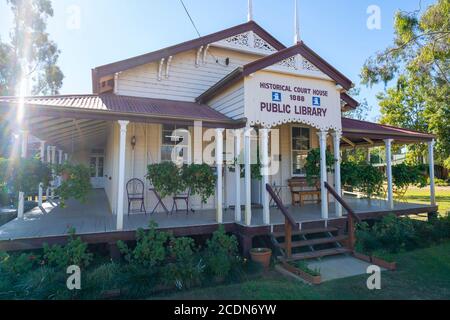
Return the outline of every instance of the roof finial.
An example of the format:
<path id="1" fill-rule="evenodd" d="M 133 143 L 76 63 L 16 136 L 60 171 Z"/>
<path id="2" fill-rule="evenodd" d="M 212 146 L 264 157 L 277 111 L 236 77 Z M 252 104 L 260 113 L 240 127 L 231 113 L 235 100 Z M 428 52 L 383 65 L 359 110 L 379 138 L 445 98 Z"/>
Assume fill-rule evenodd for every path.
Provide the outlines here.
<path id="1" fill-rule="evenodd" d="M 252 0 L 248 0 L 248 14 L 247 21 L 249 22 L 253 20 L 253 9 Z"/>
<path id="2" fill-rule="evenodd" d="M 295 45 L 300 42 L 300 30 L 299 15 L 298 0 L 294 0 L 295 7 L 294 8 L 294 29 L 295 34 L 294 39 L 294 45 Z"/>

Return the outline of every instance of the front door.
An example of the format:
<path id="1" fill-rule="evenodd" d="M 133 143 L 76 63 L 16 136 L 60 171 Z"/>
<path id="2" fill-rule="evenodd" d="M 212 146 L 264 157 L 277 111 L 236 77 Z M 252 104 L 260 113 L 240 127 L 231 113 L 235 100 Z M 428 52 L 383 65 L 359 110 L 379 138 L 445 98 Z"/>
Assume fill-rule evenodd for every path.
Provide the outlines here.
<path id="1" fill-rule="evenodd" d="M 91 179 L 91 183 L 94 189 L 102 189 L 105 187 L 104 166 L 104 156 L 102 155 L 93 155 L 90 157 Z"/>

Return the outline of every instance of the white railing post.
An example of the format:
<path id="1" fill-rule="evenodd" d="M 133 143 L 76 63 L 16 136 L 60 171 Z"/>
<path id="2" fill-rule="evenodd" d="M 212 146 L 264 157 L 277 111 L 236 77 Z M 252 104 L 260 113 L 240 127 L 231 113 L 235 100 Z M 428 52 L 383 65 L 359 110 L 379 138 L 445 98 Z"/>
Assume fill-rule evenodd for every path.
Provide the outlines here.
<path id="1" fill-rule="evenodd" d="M 242 218 L 241 207 L 241 168 L 240 164 L 241 146 L 241 138 L 242 130 L 236 129 L 234 133 L 235 143 L 234 142 L 235 165 L 235 222 L 241 222 Z"/>
<path id="2" fill-rule="evenodd" d="M 56 146 L 52 146 L 51 149 L 51 162 L 53 166 L 52 173 L 51 191 L 51 198 L 54 199 L 55 195 L 56 177 L 56 171 L 54 167 L 54 166 L 56 163 Z"/>
<path id="3" fill-rule="evenodd" d="M 217 187 L 216 208 L 216 219 L 217 223 L 223 223 L 223 171 L 223 133 L 224 129 L 215 129 L 215 136 L 216 148 L 215 152 L 216 158 L 217 182 Z"/>
<path id="4" fill-rule="evenodd" d="M 266 185 L 269 184 L 269 129 L 260 129 L 261 139 L 261 148 L 260 146 L 261 154 L 261 164 L 262 186 L 262 195 L 263 217 L 263 223 L 269 225 L 270 223 L 270 206 L 269 195 L 266 189 Z"/>
<path id="5" fill-rule="evenodd" d="M 386 172 L 388 183 L 388 204 L 390 210 L 394 209 L 393 190 L 392 166 L 392 154 L 391 150 L 393 139 L 387 139 L 383 141 L 385 141 L 386 157 Z"/>
<path id="6" fill-rule="evenodd" d="M 245 224 L 249 226 L 251 223 L 252 218 L 251 195 L 251 134 L 252 128 L 246 128 L 244 135 L 244 155 L 245 185 Z"/>
<path id="7" fill-rule="evenodd" d="M 124 195 L 125 173 L 126 147 L 127 126 L 129 123 L 129 121 L 119 120 L 118 122 L 120 126 L 120 132 L 119 151 L 118 184 L 117 220 L 116 230 L 123 230 L 124 203 L 125 193 Z"/>
<path id="8" fill-rule="evenodd" d="M 26 130 L 22 130 L 21 133 L 21 158 L 24 159 L 27 157 L 28 141 L 28 133 Z M 18 200 L 18 205 L 17 214 L 18 218 L 22 219 L 24 216 L 24 209 L 25 193 L 21 190 L 19 191 Z"/>
<path id="9" fill-rule="evenodd" d="M 38 196 L 38 206 L 41 207 L 42 207 L 43 203 L 43 185 L 42 181 L 39 185 Z M 40 159 L 41 163 L 44 163 L 45 161 L 45 141 L 41 140 L 40 143 Z"/>
<path id="10" fill-rule="evenodd" d="M 325 182 L 327 181 L 327 177 L 326 154 L 326 145 L 328 132 L 324 131 L 318 132 L 320 147 L 320 179 L 321 201 L 321 215 L 323 219 L 328 219 L 328 203 L 327 190 L 325 187 Z"/>
<path id="11" fill-rule="evenodd" d="M 430 197 L 431 205 L 434 206 L 436 205 L 435 187 L 435 183 L 434 162 L 434 150 L 435 140 L 433 139 L 434 140 L 428 142 L 428 160 L 429 166 L 430 186 Z"/>
<path id="12" fill-rule="evenodd" d="M 336 131 L 332 133 L 332 135 L 334 139 L 333 146 L 334 144 L 334 156 L 335 162 L 334 166 L 335 184 L 335 189 L 339 196 L 342 196 L 341 175 L 341 163 L 340 146 L 340 142 L 342 137 L 342 133 L 337 131 Z M 342 217 L 342 207 L 340 203 L 336 200 L 335 201 L 335 211 L 336 217 Z"/>

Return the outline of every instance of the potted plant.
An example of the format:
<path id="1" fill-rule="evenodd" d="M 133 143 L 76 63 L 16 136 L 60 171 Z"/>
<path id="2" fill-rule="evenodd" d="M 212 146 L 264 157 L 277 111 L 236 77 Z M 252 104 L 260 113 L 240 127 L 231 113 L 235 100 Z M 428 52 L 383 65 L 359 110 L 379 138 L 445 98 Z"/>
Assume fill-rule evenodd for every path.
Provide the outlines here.
<path id="1" fill-rule="evenodd" d="M 265 269 L 269 269 L 272 254 L 272 250 L 268 248 L 254 248 L 250 250 L 251 259 L 255 262 L 261 264 Z"/>

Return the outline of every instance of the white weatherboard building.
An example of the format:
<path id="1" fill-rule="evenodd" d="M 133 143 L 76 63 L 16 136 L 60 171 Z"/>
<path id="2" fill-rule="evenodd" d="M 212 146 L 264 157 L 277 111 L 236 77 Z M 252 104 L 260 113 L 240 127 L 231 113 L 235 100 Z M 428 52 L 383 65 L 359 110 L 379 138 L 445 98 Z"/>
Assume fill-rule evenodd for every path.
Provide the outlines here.
<path id="1" fill-rule="evenodd" d="M 284 218 L 274 205 L 265 185 L 271 185 L 293 216 L 301 229 L 344 225 L 346 212 L 323 185 L 327 181 L 341 195 L 339 168 L 340 149 L 386 145 L 389 159 L 391 143 L 428 143 L 430 147 L 430 168 L 433 168 L 433 136 L 399 128 L 343 118 L 342 112 L 359 107 L 358 103 L 347 94 L 353 83 L 299 39 L 297 33 L 295 45 L 286 47 L 255 22 L 251 20 L 243 24 L 150 53 L 101 66 L 92 70 L 92 94 L 37 97 L 0 97 L 0 112 L 13 123 L 15 111 L 22 101 L 26 110 L 22 136 L 26 141 L 27 133 L 41 139 L 43 161 L 54 162 L 67 160 L 90 166 L 93 170 L 91 182 L 96 190 L 88 205 L 75 204 L 67 209 L 54 208 L 38 212 L 32 222 L 21 217 L 0 228 L 0 246 L 16 250 L 24 240 L 28 247 L 38 247 L 46 236 L 64 237 L 69 223 L 90 242 L 107 242 L 111 239 L 128 239 L 136 228 L 147 225 L 150 218 L 179 235 L 211 233 L 220 223 L 240 236 L 244 248 L 249 248 L 254 235 L 268 234 L 284 223 Z M 216 160 L 212 165 L 217 167 L 218 176 L 215 196 L 203 204 L 197 196 L 190 196 L 190 205 L 195 212 L 188 215 L 178 213 L 166 214 L 160 205 L 152 216 L 132 212 L 128 215 L 126 183 L 134 177 L 145 182 L 145 205 L 149 213 L 159 202 L 146 177 L 148 164 L 169 161 L 176 142 L 173 138 L 174 129 L 187 129 L 197 142 L 202 135 L 206 142 L 196 143 L 188 150 L 187 161 L 200 162 L 208 144 L 214 143 Z M 369 204 L 364 200 L 348 200 L 361 217 L 374 217 L 394 211 L 400 214 L 436 211 L 433 182 L 431 189 L 431 205 L 393 203 L 391 166 L 388 160 L 388 190 L 386 200 L 374 200 Z M 307 205 L 291 206 L 293 196 L 289 187 L 305 177 L 305 160 L 309 150 L 320 147 L 322 158 L 318 196 L 320 203 L 314 194 L 306 194 Z M 250 172 L 251 149 L 255 150 L 256 143 L 260 143 L 259 154 L 262 164 L 278 165 L 280 169 L 263 176 L 262 180 L 252 179 Z M 230 153 L 241 160 L 246 169 L 244 179 L 222 159 L 229 159 Z M 332 174 L 327 174 L 324 163 L 326 149 L 330 150 L 337 160 Z M 172 205 L 172 197 L 162 200 L 169 209 Z"/>

